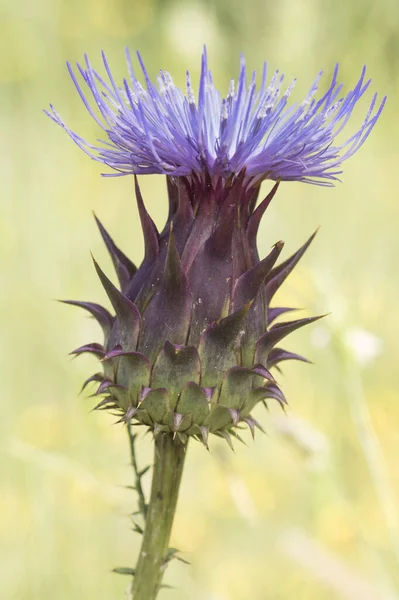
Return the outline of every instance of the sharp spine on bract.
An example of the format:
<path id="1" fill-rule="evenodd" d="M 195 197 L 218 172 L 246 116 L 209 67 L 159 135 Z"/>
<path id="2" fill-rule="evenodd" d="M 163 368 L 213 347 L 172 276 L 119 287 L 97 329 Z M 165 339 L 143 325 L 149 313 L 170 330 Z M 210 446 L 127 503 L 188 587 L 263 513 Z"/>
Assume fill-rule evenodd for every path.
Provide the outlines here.
<path id="1" fill-rule="evenodd" d="M 137 270 L 135 266 L 130 260 L 116 245 L 96 215 L 93 212 L 95 220 L 108 251 L 111 257 L 122 291 L 126 291 L 130 282 Z"/>

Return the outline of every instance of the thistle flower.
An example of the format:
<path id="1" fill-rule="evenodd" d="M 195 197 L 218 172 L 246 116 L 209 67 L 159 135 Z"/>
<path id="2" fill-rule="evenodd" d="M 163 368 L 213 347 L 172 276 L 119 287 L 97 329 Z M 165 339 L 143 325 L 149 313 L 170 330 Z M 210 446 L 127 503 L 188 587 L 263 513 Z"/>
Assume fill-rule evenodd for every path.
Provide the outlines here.
<path id="1" fill-rule="evenodd" d="M 371 83 L 365 80 L 365 68 L 353 90 L 342 97 L 336 69 L 326 93 L 316 100 L 319 73 L 303 103 L 287 107 L 292 84 L 281 94 L 283 79 L 276 71 L 268 84 L 266 64 L 258 91 L 255 74 L 247 86 L 245 64 L 242 59 L 237 86 L 231 80 L 227 96 L 223 100 L 214 85 L 204 50 L 197 102 L 188 72 L 186 95 L 174 85 L 169 73 L 161 71 L 158 89 L 150 80 L 140 55 L 139 60 L 145 79 L 145 89 L 137 80 L 127 53 L 129 79 L 117 86 L 103 54 L 108 83 L 94 70 L 86 56 L 86 68 L 77 67 L 97 106 L 97 113 L 91 107 L 69 64 L 70 75 L 89 113 L 101 127 L 108 138 L 95 147 L 70 130 L 52 106 L 50 115 L 90 157 L 115 169 L 114 175 L 134 174 L 137 201 L 145 243 L 145 257 L 138 270 L 120 250 L 97 219 L 98 225 L 115 267 L 121 289 L 116 288 L 95 262 L 95 267 L 116 315 L 91 302 L 68 302 L 86 308 L 98 321 L 104 330 L 104 344 L 92 343 L 75 350 L 73 354 L 92 353 L 100 359 L 105 370 L 86 380 L 99 382 L 97 394 L 105 396 L 96 408 L 117 411 L 123 421 L 144 424 L 156 434 L 172 431 L 184 443 L 190 435 L 208 444 L 209 432 L 225 438 L 230 444 L 237 427 L 246 424 L 253 433 L 257 423 L 251 413 L 256 404 L 274 399 L 283 406 L 287 402 L 270 369 L 285 360 L 307 360 L 282 348 L 279 343 L 291 332 L 313 321 L 315 317 L 274 323 L 291 308 L 271 306 L 272 298 L 310 245 L 314 235 L 293 255 L 276 266 L 284 243 L 278 241 L 264 259 L 259 258 L 256 241 L 259 224 L 281 181 L 301 181 L 330 187 L 342 171 L 341 164 L 363 144 L 381 114 L 386 98 L 378 106 L 375 94 L 360 128 L 339 145 L 334 140 L 348 122 L 354 108 Z M 161 172 L 167 176 L 169 215 L 163 231 L 158 231 L 145 206 L 135 175 Z M 277 181 L 267 197 L 258 204 L 260 184 L 265 178 Z"/>
<path id="2" fill-rule="evenodd" d="M 169 74 L 161 71 L 158 88 L 152 84 L 140 57 L 146 89 L 136 79 L 128 53 L 129 80 L 118 86 L 103 55 L 109 83 L 93 70 L 86 56 L 86 68 L 77 67 L 97 106 L 93 111 L 70 66 L 69 71 L 86 108 L 108 137 L 95 147 L 70 130 L 52 106 L 50 115 L 89 156 L 113 168 L 116 175 L 133 174 L 146 252 L 138 269 L 120 250 L 97 218 L 97 223 L 116 270 L 120 288 L 114 285 L 95 262 L 97 273 L 113 307 L 114 314 L 94 302 L 67 301 L 92 313 L 104 331 L 104 344 L 90 343 L 75 350 L 73 354 L 92 353 L 100 359 L 104 369 L 84 382 L 98 382 L 97 394 L 103 396 L 96 408 L 113 410 L 127 423 L 140 512 L 145 522 L 144 531 L 136 522 L 134 528 L 144 536 L 136 568 L 119 568 L 116 572 L 133 575 L 132 594 L 135 600 L 156 600 L 166 565 L 176 555 L 176 549 L 168 548 L 188 439 L 192 436 L 207 445 L 210 433 L 226 439 L 229 445 L 238 428 L 247 425 L 252 433 L 260 426 L 251 414 L 257 403 L 275 400 L 284 407 L 286 400 L 271 371 L 284 360 L 307 360 L 279 346 L 286 335 L 318 318 L 305 318 L 274 323 L 279 317 L 293 309 L 271 305 L 275 294 L 302 256 L 315 235 L 290 257 L 277 265 L 284 243 L 277 242 L 264 259 L 258 256 L 257 233 L 262 218 L 281 181 L 302 181 L 330 187 L 341 172 L 341 164 L 363 144 L 381 114 L 386 99 L 378 106 L 375 94 L 361 127 L 344 142 L 334 142 L 371 82 L 365 82 L 365 69 L 354 89 L 342 98 L 336 67 L 329 89 L 319 100 L 315 100 L 320 73 L 302 104 L 287 106 L 292 83 L 281 96 L 283 77 L 276 72 L 268 84 L 266 64 L 258 92 L 255 73 L 247 87 L 245 63 L 242 59 L 237 88 L 232 80 L 226 98 L 222 99 L 214 86 L 204 50 L 197 102 L 188 72 L 186 95 L 174 85 Z M 159 233 L 146 208 L 137 182 L 137 174 L 158 173 L 166 174 L 170 210 L 164 229 Z M 146 505 L 140 481 L 145 470 L 138 470 L 134 452 L 133 424 L 145 425 L 155 436 L 154 468 L 150 501 Z M 258 203 L 261 182 L 266 179 L 277 181 L 267 196 Z"/>
<path id="3" fill-rule="evenodd" d="M 208 174 L 212 177 L 228 178 L 237 175 L 245 169 L 247 182 L 253 183 L 265 179 L 295 181 L 331 185 L 341 172 L 341 163 L 354 154 L 366 139 L 381 114 L 386 98 L 377 108 L 377 94 L 373 95 L 368 111 L 360 128 L 340 145 L 334 145 L 335 138 L 347 123 L 355 106 L 369 87 L 371 80 L 365 81 L 365 66 L 356 85 L 346 96 L 340 97 L 342 85 L 337 83 L 338 64 L 335 69 L 328 90 L 319 100 L 315 99 L 322 72 L 318 74 L 303 102 L 287 108 L 288 100 L 296 79 L 280 95 L 284 78 L 277 70 L 267 84 L 267 63 L 264 64 L 260 88 L 256 91 L 256 72 L 252 74 L 251 83 L 247 86 L 245 60 L 241 58 L 241 66 L 237 85 L 231 79 L 227 96 L 223 99 L 215 87 L 204 48 L 197 103 L 189 72 L 186 73 L 186 95 L 175 85 L 169 73 L 161 71 L 158 80 L 158 90 L 151 82 L 139 53 L 138 58 L 145 79 L 146 90 L 134 75 L 130 53 L 126 51 L 129 79 L 124 79 L 120 88 L 115 82 L 104 53 L 103 60 L 109 84 L 93 68 L 85 55 L 86 68 L 77 67 L 95 102 L 98 115 L 91 107 L 68 62 L 68 68 L 73 81 L 88 111 L 108 137 L 108 141 L 101 141 L 98 147 L 87 142 L 67 127 L 52 105 L 49 116 L 66 130 L 73 140 L 91 157 L 113 168 L 117 172 L 110 175 L 141 174 L 163 174 L 176 177 Z"/>

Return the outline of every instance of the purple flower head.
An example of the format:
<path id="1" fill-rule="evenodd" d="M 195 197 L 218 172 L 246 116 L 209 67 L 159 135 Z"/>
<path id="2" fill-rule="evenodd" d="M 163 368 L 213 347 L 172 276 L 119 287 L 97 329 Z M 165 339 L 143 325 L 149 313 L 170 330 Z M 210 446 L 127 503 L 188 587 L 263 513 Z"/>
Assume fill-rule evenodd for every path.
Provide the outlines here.
<path id="1" fill-rule="evenodd" d="M 126 52 L 129 76 L 120 87 L 115 82 L 104 53 L 102 57 L 109 82 L 104 80 L 92 67 L 86 55 L 86 68 L 76 65 L 94 100 L 96 111 L 92 109 L 70 65 L 68 67 L 72 79 L 88 111 L 109 138 L 92 145 L 70 130 L 52 106 L 50 117 L 66 131 L 79 147 L 92 158 L 109 166 L 117 172 L 106 175 L 145 174 L 165 174 L 171 176 L 189 176 L 196 173 L 226 178 L 236 175 L 245 169 L 247 181 L 253 184 L 264 179 L 295 181 L 331 186 L 342 172 L 342 163 L 358 150 L 368 136 L 382 112 L 386 98 L 377 106 L 377 93 L 372 98 L 368 111 L 359 129 L 339 145 L 334 140 L 347 123 L 357 103 L 369 87 L 371 80 L 365 81 L 365 66 L 355 87 L 345 95 L 341 95 L 342 85 L 337 83 L 338 65 L 335 69 L 326 94 L 316 99 L 321 72 L 316 77 L 305 99 L 299 104 L 287 105 L 295 80 L 282 92 L 283 77 L 277 70 L 268 82 L 267 63 L 264 64 L 260 85 L 257 89 L 255 71 L 248 85 L 245 62 L 242 57 L 238 82 L 230 81 L 228 93 L 224 98 L 215 87 L 204 48 L 197 98 L 188 71 L 186 77 L 186 93 L 175 86 L 169 73 L 161 70 L 158 80 L 158 87 L 151 83 L 140 54 L 138 59 L 144 75 L 146 87 L 142 86 L 134 74 L 130 54 Z"/>
<path id="2" fill-rule="evenodd" d="M 88 311 L 98 322 L 104 333 L 104 343 L 88 343 L 76 349 L 73 354 L 91 353 L 102 361 L 103 374 L 97 373 L 84 383 L 99 382 L 96 394 L 104 397 L 95 408 L 120 414 L 123 422 L 145 425 L 155 436 L 172 434 L 185 444 L 190 436 L 207 446 L 210 433 L 223 438 L 231 445 L 231 436 L 240 438 L 237 429 L 247 425 L 253 435 L 258 424 L 251 411 L 259 404 L 275 400 L 284 408 L 287 401 L 271 370 L 285 360 L 307 360 L 285 349 L 285 336 L 319 318 L 283 319 L 295 309 L 274 304 L 276 294 L 312 242 L 315 233 L 295 253 L 279 262 L 284 242 L 278 241 L 262 259 L 257 244 L 260 223 L 282 180 L 293 180 L 331 186 L 341 171 L 341 163 L 361 146 L 379 117 L 386 99 L 378 106 L 375 94 L 360 128 L 342 144 L 334 141 L 349 119 L 356 104 L 369 87 L 364 68 L 354 89 L 342 98 L 336 67 L 328 91 L 317 101 L 316 96 L 320 73 L 302 104 L 287 106 L 293 83 L 281 94 L 283 77 L 276 72 L 268 82 L 266 64 L 258 90 L 254 73 L 248 86 L 245 65 L 242 60 L 237 86 L 232 80 L 226 98 L 222 99 L 214 86 L 204 50 L 198 93 L 194 93 L 188 73 L 186 94 L 174 85 L 169 74 L 161 71 L 158 88 L 151 83 L 141 59 L 146 89 L 136 80 L 128 54 L 129 81 L 118 87 L 103 54 L 108 81 L 103 80 L 92 68 L 86 57 L 86 68 L 77 67 L 93 97 L 95 110 L 89 104 L 69 64 L 69 72 L 88 111 L 106 133 L 106 139 L 93 146 L 69 129 L 52 107 L 50 115 L 89 156 L 113 168 L 117 175 L 134 174 L 136 200 L 144 238 L 144 257 L 138 268 L 119 248 L 97 218 L 97 222 L 120 282 L 117 288 L 95 262 L 96 271 L 112 306 L 112 312 L 94 302 L 67 301 Z M 146 208 L 136 174 L 166 173 L 169 207 L 165 226 L 159 231 Z M 259 198 L 262 179 L 278 180 L 263 200 Z"/>

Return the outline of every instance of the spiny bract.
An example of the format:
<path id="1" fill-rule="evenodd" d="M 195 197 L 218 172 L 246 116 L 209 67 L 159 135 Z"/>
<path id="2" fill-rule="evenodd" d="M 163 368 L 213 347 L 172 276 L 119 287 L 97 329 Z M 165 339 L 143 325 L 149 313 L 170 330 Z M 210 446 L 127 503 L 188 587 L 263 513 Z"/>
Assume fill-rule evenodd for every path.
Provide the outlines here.
<path id="1" fill-rule="evenodd" d="M 245 172 L 227 184 L 220 178 L 168 178 L 169 219 L 160 234 L 145 207 L 136 179 L 136 194 L 145 243 L 145 257 L 139 270 L 117 247 L 97 218 L 97 223 L 115 266 L 121 290 L 114 286 L 95 261 L 96 270 L 115 311 L 115 317 L 99 305 L 87 302 L 67 302 L 85 308 L 97 319 L 104 331 L 104 344 L 92 343 L 76 349 L 72 354 L 91 353 L 101 359 L 104 369 L 86 381 L 99 381 L 97 394 L 106 395 L 95 408 L 116 410 L 123 421 L 135 420 L 153 430 L 155 435 L 161 432 L 175 432 L 184 441 L 192 435 L 207 444 L 209 432 L 224 437 L 230 442 L 230 434 L 237 435 L 236 427 L 246 423 L 252 432 L 258 424 L 250 414 L 256 403 L 273 399 L 283 406 L 286 400 L 269 369 L 288 359 L 307 360 L 279 347 L 279 342 L 289 333 L 316 319 L 306 318 L 272 325 L 276 318 L 291 308 L 269 306 L 273 296 L 307 249 L 314 235 L 291 257 L 275 267 L 284 243 L 278 241 L 264 260 L 259 260 L 256 244 L 256 236 L 260 220 L 276 191 L 278 183 L 256 209 L 259 187 L 244 187 Z"/>

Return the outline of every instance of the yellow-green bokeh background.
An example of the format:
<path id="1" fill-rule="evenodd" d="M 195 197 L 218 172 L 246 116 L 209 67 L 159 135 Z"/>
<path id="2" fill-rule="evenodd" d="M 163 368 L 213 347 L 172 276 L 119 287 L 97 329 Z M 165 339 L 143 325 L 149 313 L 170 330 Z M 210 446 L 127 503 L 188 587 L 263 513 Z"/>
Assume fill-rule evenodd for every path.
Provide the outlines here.
<path id="1" fill-rule="evenodd" d="M 104 47 L 117 76 L 124 72 L 124 45 L 141 50 L 151 75 L 166 67 L 181 84 L 187 67 L 196 81 L 202 42 L 207 43 L 215 78 L 222 89 L 237 71 L 240 50 L 245 53 L 249 67 L 259 68 L 264 58 L 287 74 L 288 79 L 298 75 L 297 99 L 322 67 L 329 74 L 338 60 L 346 90 L 356 82 L 363 63 L 367 63 L 374 89 L 389 95 L 388 107 L 365 146 L 347 163 L 342 184 L 331 190 L 298 184 L 283 184 L 261 230 L 260 246 L 263 253 L 278 239 L 286 240 L 287 253 L 293 250 L 320 224 L 321 232 L 279 298 L 314 313 L 333 312 L 323 323 L 293 336 L 289 348 L 306 353 L 317 365 L 286 365 L 282 382 L 291 407 L 286 418 L 277 409 L 257 414 L 268 434 L 237 448 L 235 455 L 215 441 L 209 453 L 195 443 L 191 444 L 172 542 L 192 565 L 171 564 L 165 580 L 177 588 L 160 596 L 180 600 L 394 599 L 399 597 L 399 534 L 396 500 L 399 496 L 398 309 L 398 125 L 399 7 L 397 0 L 361 1 L 308 0 L 191 2 L 144 0 L 3 0 L 0 25 L 1 155 L 0 255 L 1 259 L 1 404 L 0 587 L 3 600 L 122 600 L 128 578 L 110 573 L 113 566 L 133 566 L 139 540 L 131 531 L 127 515 L 135 508 L 135 496 L 122 487 L 131 481 L 125 431 L 104 413 L 89 413 L 93 400 L 77 396 L 81 381 L 97 367 L 90 356 L 71 362 L 68 350 L 101 336 L 95 324 L 77 311 L 55 303 L 54 298 L 105 300 L 91 263 L 90 249 L 109 274 L 112 268 L 90 214 L 94 208 L 124 250 L 139 262 L 143 251 L 130 178 L 102 179 L 100 165 L 89 160 L 41 111 L 51 100 L 71 127 L 92 140 L 99 132 L 84 110 L 64 67 L 65 59 L 80 61 L 85 50 L 99 67 L 99 50 Z M 141 179 L 145 200 L 159 225 L 166 213 L 163 178 Z M 141 440 L 140 459 L 144 465 L 151 459 L 151 439 Z M 360 122 L 363 104 L 351 127 Z"/>

